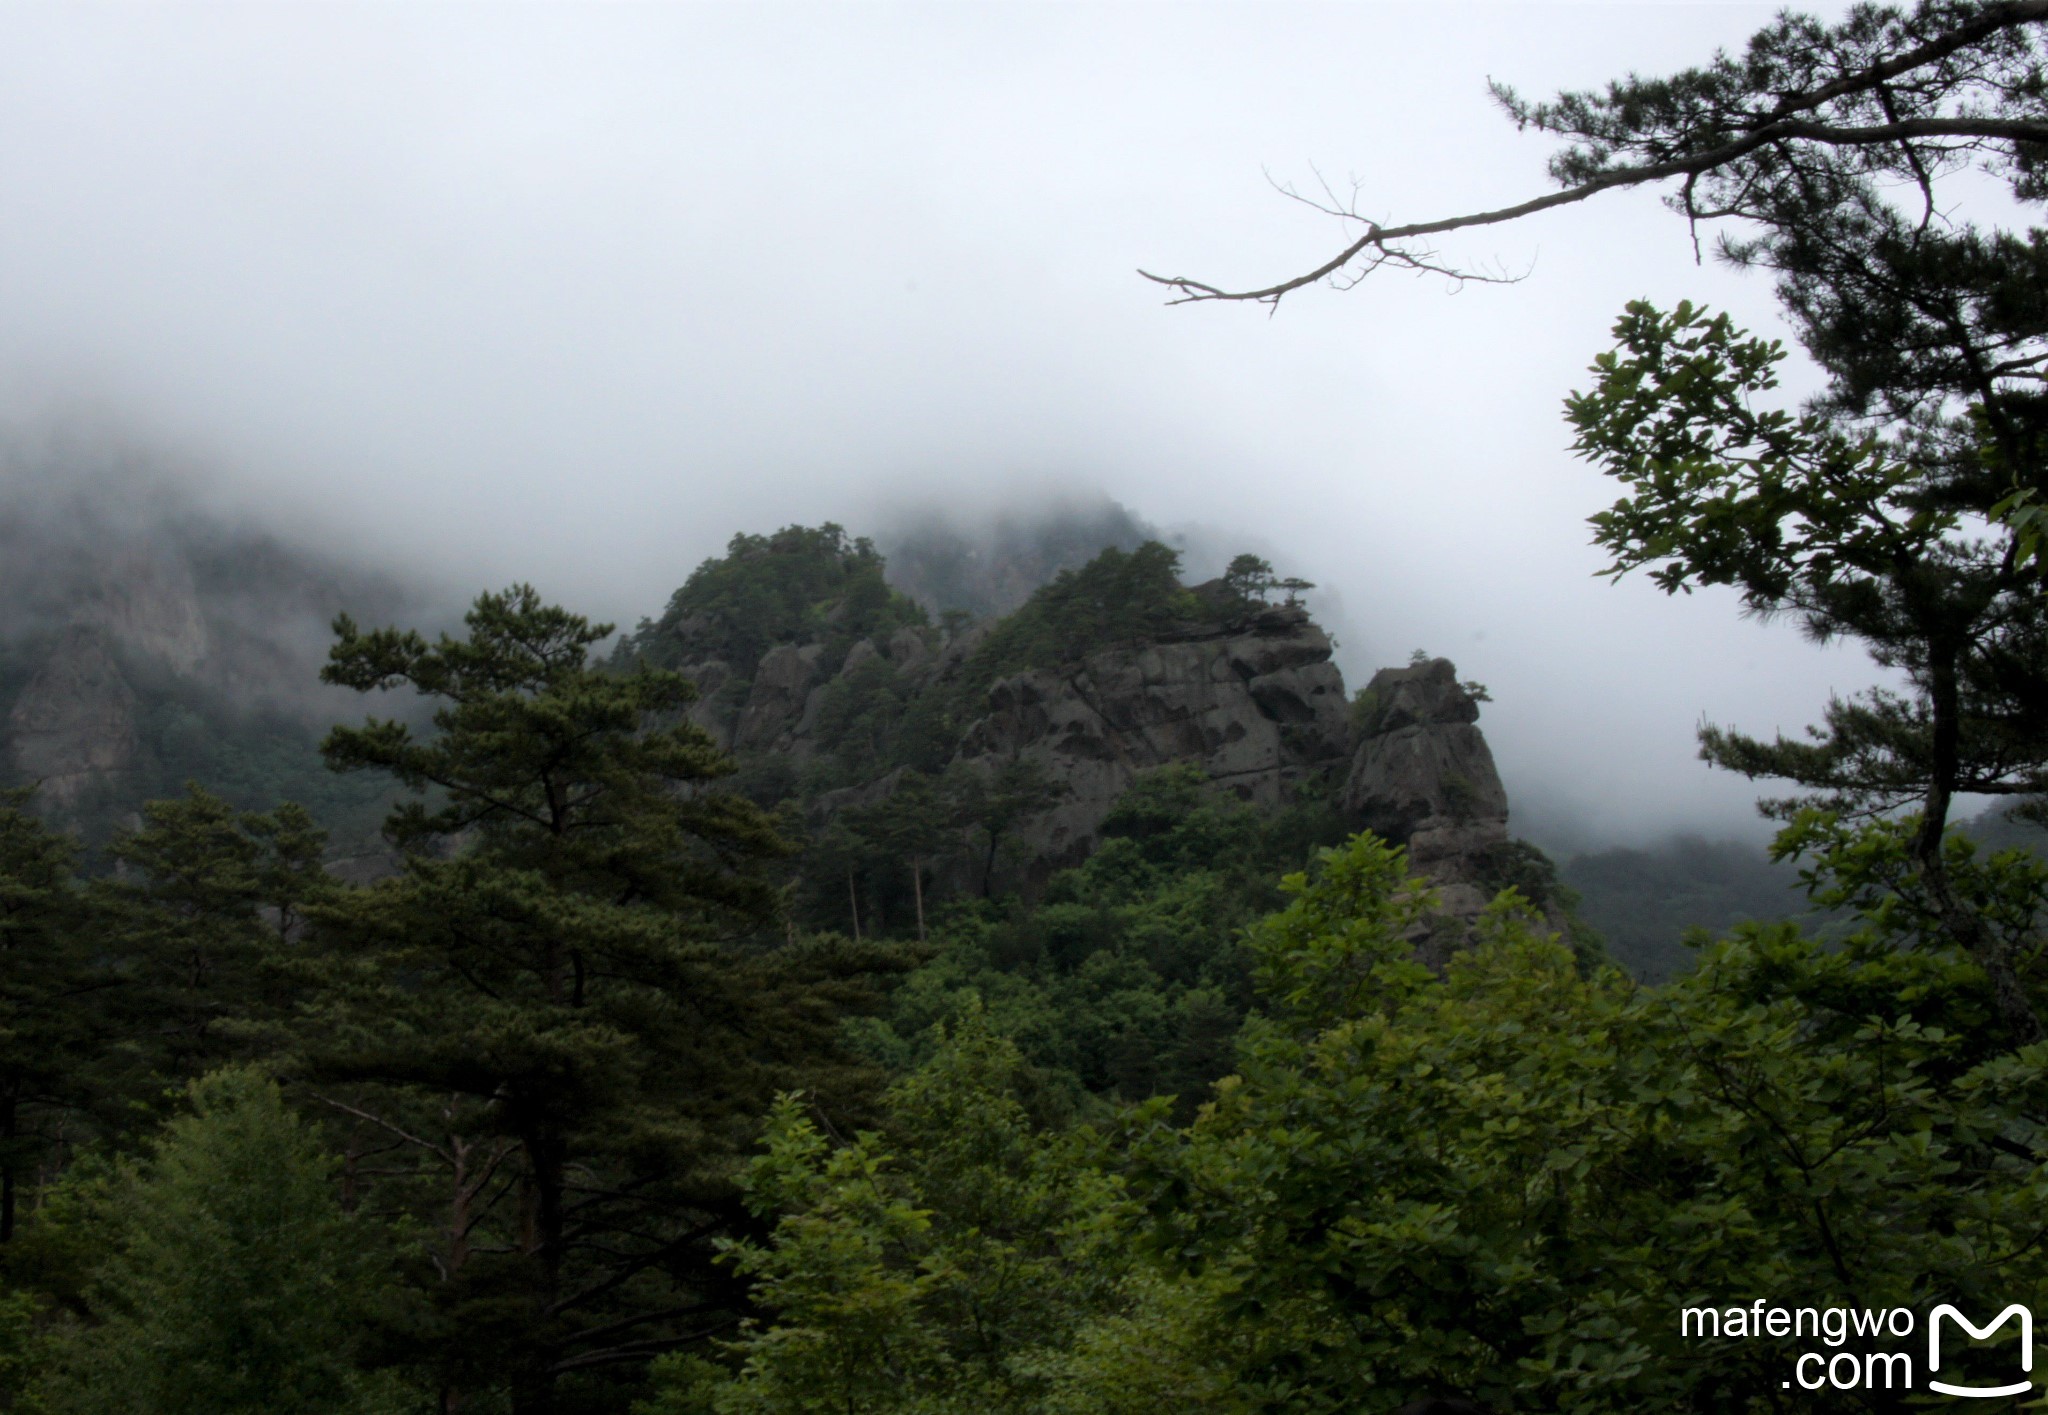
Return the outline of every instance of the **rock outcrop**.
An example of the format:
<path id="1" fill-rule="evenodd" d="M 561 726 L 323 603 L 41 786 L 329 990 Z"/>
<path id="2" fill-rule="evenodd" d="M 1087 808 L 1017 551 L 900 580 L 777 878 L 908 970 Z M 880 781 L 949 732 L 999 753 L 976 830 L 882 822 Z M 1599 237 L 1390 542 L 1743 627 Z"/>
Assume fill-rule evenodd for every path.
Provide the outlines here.
<path id="1" fill-rule="evenodd" d="M 1349 822 L 1406 846 L 1414 865 L 1437 887 L 1450 920 L 1467 925 L 1497 892 L 1501 852 L 1509 847 L 1507 798 L 1477 720 L 1480 706 L 1446 659 L 1380 671 L 1355 706 L 1349 700 L 1327 636 L 1297 604 L 1230 609 L 1062 664 L 980 680 L 974 677 L 986 627 L 944 637 L 934 630 L 900 629 L 882 641 L 860 639 L 834 658 L 819 641 L 769 648 L 746 678 L 715 657 L 680 664 L 701 690 L 690 717 L 743 760 L 772 762 L 791 780 L 835 749 L 850 702 L 880 702 L 892 713 L 976 683 L 946 751 L 950 765 L 993 770 L 1015 759 L 1035 760 L 1065 791 L 1056 805 L 1018 826 L 1012 853 L 1020 863 L 997 887 L 1031 887 L 1095 849 L 1103 819 L 1141 773 L 1174 764 L 1194 765 L 1219 790 L 1271 809 L 1284 806 L 1305 790 L 1332 799 Z M 816 819 L 885 799 L 900 779 L 900 768 L 807 796 Z M 1206 606 L 1220 602 L 1203 586 L 1194 597 Z"/>
<path id="2" fill-rule="evenodd" d="M 1021 838 L 1044 872 L 1077 863 L 1093 849 L 1102 819 L 1140 772 L 1172 764 L 1194 764 L 1219 788 L 1270 808 L 1286 804 L 1296 787 L 1333 772 L 1345 758 L 1348 742 L 1345 689 L 1327 637 L 1300 608 L 1267 608 L 1236 625 L 1195 627 L 1148 643 L 1094 653 L 1068 671 L 1041 670 L 999 680 L 987 692 L 987 714 L 970 729 L 961 745 L 960 759 L 991 767 L 1013 756 L 1036 757 L 1069 791 L 1060 805 L 1028 824 Z"/>
<path id="3" fill-rule="evenodd" d="M 1059 805 L 1023 826 L 1018 840 L 1033 879 L 1078 862 L 1094 847 L 1102 818 L 1141 772 L 1176 763 L 1193 763 L 1219 788 L 1267 806 L 1279 807 L 1297 785 L 1341 771 L 1350 749 L 1345 693 L 1328 638 L 1300 607 L 1274 606 L 1225 621 L 1184 624 L 1149 641 L 1093 653 L 1071 664 L 998 677 L 981 692 L 951 760 L 989 769 L 1015 757 L 1035 760 L 1067 790 Z M 831 715 L 863 684 L 884 684 L 900 703 L 949 691 L 975 670 L 974 654 L 988 631 L 979 627 L 947 638 L 928 630 L 900 629 L 881 642 L 857 640 L 834 666 L 818 643 L 772 647 L 744 681 L 722 660 L 704 659 L 680 665 L 700 690 L 689 716 L 721 745 L 746 757 L 770 754 L 799 768 L 819 755 L 838 727 Z M 878 800 L 893 786 L 893 776 L 827 793 L 818 801 L 824 812 Z"/>
<path id="4" fill-rule="evenodd" d="M 70 808 L 92 786 L 133 770 L 139 749 L 136 696 L 125 679 L 102 630 L 88 625 L 74 625 L 63 633 L 10 710 L 7 721 L 12 769 L 21 777 L 39 784 L 41 802 L 47 807 Z"/>
<path id="5" fill-rule="evenodd" d="M 1494 865 L 1508 841 L 1508 801 L 1488 746 L 1477 725 L 1478 699 L 1459 682 L 1453 663 L 1441 658 L 1377 672 L 1360 697 L 1357 745 L 1339 795 L 1339 807 L 1360 826 L 1408 848 L 1411 864 L 1437 887 L 1446 913 L 1467 922 L 1497 893 Z"/>

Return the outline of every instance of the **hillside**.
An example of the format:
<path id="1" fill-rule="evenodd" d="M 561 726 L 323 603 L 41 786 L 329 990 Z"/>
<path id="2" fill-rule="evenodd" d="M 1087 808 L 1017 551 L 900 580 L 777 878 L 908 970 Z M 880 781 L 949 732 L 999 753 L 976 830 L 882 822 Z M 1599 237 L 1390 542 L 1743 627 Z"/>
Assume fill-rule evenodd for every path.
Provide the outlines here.
<path id="1" fill-rule="evenodd" d="M 701 565 L 665 610 L 622 642 L 617 657 L 680 670 L 701 690 L 690 718 L 739 761 L 741 786 L 761 803 L 791 810 L 811 827 L 815 852 L 834 861 L 831 903 L 818 886 L 815 924 L 885 930 L 934 895 L 1037 893 L 1057 871 L 1080 865 L 1097 849 L 1108 814 L 1146 773 L 1174 767 L 1197 773 L 1207 789 L 1268 813 L 1292 812 L 1319 838 L 1335 839 L 1365 825 L 1405 845 L 1445 889 L 1451 914 L 1468 919 L 1527 850 L 1507 838 L 1507 801 L 1476 721 L 1478 706 L 1442 659 L 1383 671 L 1354 705 L 1331 658 L 1330 641 L 1302 605 L 1222 580 L 1189 586 L 1177 579 L 1177 553 L 1156 542 L 1104 550 L 1079 568 L 1062 570 L 1007 617 L 933 626 L 923 608 L 891 585 L 875 547 L 831 525 L 734 538 L 726 556 Z"/>
<path id="2" fill-rule="evenodd" d="M 246 809 L 262 809 L 284 798 L 306 803 L 353 849 L 371 841 L 388 792 L 330 774 L 313 749 L 328 723 L 355 710 L 352 694 L 320 686 L 318 674 L 337 612 L 389 618 L 416 612 L 418 597 L 387 578 L 353 568 L 259 532 L 218 523 L 176 503 L 149 506 L 143 515 L 106 490 L 54 501 L 15 496 L 0 520 L 0 786 L 35 786 L 36 808 L 98 844 L 133 821 L 142 802 L 175 794 L 194 779 Z"/>
<path id="3" fill-rule="evenodd" d="M 1183 585 L 1173 550 L 1142 538 L 1143 523 L 1109 502 L 969 525 L 931 517 L 898 525 L 895 558 L 833 526 L 738 536 L 616 647 L 615 658 L 683 670 L 700 688 L 690 716 L 739 761 L 738 787 L 784 812 L 806 846 L 794 899 L 806 924 L 869 934 L 915 930 L 918 911 L 950 900 L 1039 894 L 1101 847 L 1112 811 L 1147 774 L 1175 767 L 1271 821 L 1296 845 L 1268 861 L 1275 876 L 1362 825 L 1407 844 L 1466 919 L 1499 884 L 1518 882 L 1563 921 L 1566 896 L 1540 853 L 1509 839 L 1506 798 L 1476 722 L 1478 708 L 1447 663 L 1386 669 L 1354 700 L 1330 658 L 1330 640 L 1303 606 L 1218 582 Z M 170 503 L 118 510 L 107 496 L 20 500 L 0 531 L 0 769 L 11 784 L 38 783 L 37 808 L 99 843 L 134 821 L 140 805 L 197 781 L 245 810 L 299 800 L 332 831 L 338 856 L 382 858 L 375 825 L 389 793 L 326 770 L 314 749 L 329 723 L 360 715 L 353 695 L 317 684 L 334 614 L 347 610 L 366 623 L 403 617 L 419 597 L 392 582 Z M 1621 850 L 1572 861 L 1563 878 L 1625 965 L 1652 980 L 1685 966 L 1682 931 L 1803 903 L 1777 870 L 1741 868 L 1708 848 L 1656 864 Z M 1005 602 L 1042 575 L 1012 611 L 976 617 L 962 606 Z"/>

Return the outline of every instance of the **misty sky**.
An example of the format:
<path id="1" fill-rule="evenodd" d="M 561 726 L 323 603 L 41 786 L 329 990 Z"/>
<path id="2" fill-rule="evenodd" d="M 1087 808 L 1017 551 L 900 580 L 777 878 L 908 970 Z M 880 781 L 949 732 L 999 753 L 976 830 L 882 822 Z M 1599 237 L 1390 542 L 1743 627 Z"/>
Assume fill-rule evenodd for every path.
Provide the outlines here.
<path id="1" fill-rule="evenodd" d="M 467 591 L 527 578 L 578 609 L 631 622 L 735 532 L 834 517 L 860 531 L 892 506 L 928 497 L 1000 504 L 1055 490 L 1105 491 L 1156 524 L 1216 527 L 1324 586 L 1349 680 L 1426 647 L 1492 687 L 1485 724 L 1512 794 L 1614 841 L 1681 823 L 1748 830 L 1753 787 L 1697 763 L 1691 733 L 1702 717 L 1767 732 L 1812 721 L 1827 693 L 1872 681 L 1863 655 L 1739 619 L 1727 596 L 1667 600 L 1644 582 L 1604 583 L 1583 519 L 1613 498 L 1606 481 L 1570 457 L 1559 408 L 1629 298 L 1709 300 L 1761 330 L 1781 330 L 1767 283 L 1694 262 L 1682 223 L 1640 193 L 1445 242 L 1446 255 L 1529 273 L 1498 289 L 1386 273 L 1353 292 L 1304 291 L 1281 308 L 1167 307 L 1133 268 L 1258 284 L 1316 263 L 1343 233 L 1266 185 L 1328 178 L 1377 217 L 1427 218 L 1537 195 L 1548 144 L 1515 134 L 1486 98 L 1489 75 L 1534 94 L 1695 63 L 1768 21 L 1770 5 L 1262 5 L 406 6 L 0 6 L 0 413 L 17 426 L 103 421 L 186 469 L 211 504 Z"/>

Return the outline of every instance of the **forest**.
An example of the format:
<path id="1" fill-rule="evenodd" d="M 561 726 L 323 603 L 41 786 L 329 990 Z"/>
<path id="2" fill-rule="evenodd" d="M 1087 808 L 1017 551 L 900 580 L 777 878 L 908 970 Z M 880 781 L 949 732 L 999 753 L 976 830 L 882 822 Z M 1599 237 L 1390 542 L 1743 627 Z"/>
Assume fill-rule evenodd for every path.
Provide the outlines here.
<path id="1" fill-rule="evenodd" d="M 595 622 L 522 583 L 476 597 L 459 625 L 406 624 L 377 587 L 345 582 L 307 703 L 350 705 L 307 756 L 278 709 L 223 748 L 217 704 L 125 684 L 120 653 L 81 631 L 41 642 L 84 701 L 121 703 L 140 807 L 33 779 L 0 795 L 0 1409 L 27 1415 L 1118 1415 L 1456 1415 L 1908 1411 L 1960 1386 L 2000 1410 L 2035 1404 L 2030 1324 L 1940 1349 L 1936 1311 L 2048 1310 L 2048 857 L 2028 844 L 2048 802 L 2048 242 L 2035 226 L 1975 226 L 1936 199 L 1951 181 L 1990 183 L 2028 220 L 2048 193 L 2048 2 L 1925 1 L 1772 21 L 1743 53 L 1538 104 L 1498 91 L 1512 121 L 1563 141 L 1546 205 L 1661 183 L 1685 223 L 1733 223 L 1719 254 L 1768 278 L 1821 389 L 1799 404 L 1780 387 L 1792 351 L 1701 305 L 1630 302 L 1563 409 L 1569 436 L 1617 497 L 1588 520 L 1610 576 L 1733 593 L 1744 611 L 1864 648 L 1894 685 L 1813 705 L 1818 724 L 1793 737 L 1704 725 L 1703 758 L 1760 783 L 1794 898 L 1722 873 L 1707 849 L 1673 879 L 1739 902 L 1744 922 L 1678 943 L 1674 883 L 1617 850 L 1600 863 L 1642 937 L 1606 940 L 1552 860 L 1517 838 L 1476 721 L 1488 691 L 1424 652 L 1347 692 L 1295 579 L 1249 551 L 1201 583 L 1159 539 L 1076 545 L 960 607 L 937 610 L 904 589 L 873 542 L 834 523 L 738 534 L 633 628 Z M 1366 298 L 1381 270 L 1446 269 L 1424 240 L 1516 209 L 1364 232 L 1302 277 L 1239 292 L 1180 276 L 1160 282 L 1185 301 Z M 1853 1314 L 1800 1335 L 1763 1310 Z M 928 553 L 920 584 L 965 573 Z"/>

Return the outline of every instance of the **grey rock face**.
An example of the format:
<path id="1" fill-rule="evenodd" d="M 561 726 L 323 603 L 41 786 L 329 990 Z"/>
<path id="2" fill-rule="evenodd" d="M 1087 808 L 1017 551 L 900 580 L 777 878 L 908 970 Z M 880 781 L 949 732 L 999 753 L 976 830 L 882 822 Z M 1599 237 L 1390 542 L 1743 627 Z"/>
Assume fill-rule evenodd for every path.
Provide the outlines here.
<path id="1" fill-rule="evenodd" d="M 39 798 L 46 805 L 68 806 L 97 779 L 133 768 L 139 749 L 135 696 L 109 649 L 103 631 L 80 624 L 67 630 L 11 709 L 8 720 L 11 763 L 17 775 L 40 784 Z"/>
<path id="2" fill-rule="evenodd" d="M 77 622 L 98 626 L 126 652 L 152 658 L 183 675 L 197 671 L 208 655 L 212 644 L 189 566 L 175 555 L 141 548 L 127 548 L 108 555 L 93 594 L 76 611 Z"/>
<path id="3" fill-rule="evenodd" d="M 1450 660 L 1436 659 L 1407 667 L 1380 670 L 1369 683 L 1364 698 L 1360 738 L 1339 798 L 1342 810 L 1359 825 L 1408 848 L 1411 865 L 1435 885 L 1452 926 L 1423 947 L 1438 960 L 1496 893 L 1487 880 L 1489 858 L 1508 844 L 1508 801 L 1489 749 L 1477 725 L 1478 701 L 1460 685 Z"/>
<path id="4" fill-rule="evenodd" d="M 69 621 L 7 712 L 6 733 L 7 762 L 15 779 L 38 784 L 37 804 L 45 809 L 66 810 L 94 784 L 134 770 L 142 753 L 137 696 L 123 672 L 121 658 L 188 676 L 205 665 L 212 645 L 189 566 L 175 554 L 138 544 L 105 547 L 88 565 L 82 592 L 69 607 Z"/>
<path id="5" fill-rule="evenodd" d="M 1152 641 L 1101 651 L 1066 669 L 1026 672 L 995 681 L 962 735 L 955 760 L 991 770 L 1013 757 L 1035 759 L 1069 790 L 1059 805 L 1020 829 L 1018 855 L 1031 860 L 1027 878 L 1002 882 L 1026 885 L 1087 856 L 1110 808 L 1142 771 L 1177 763 L 1193 763 L 1220 789 L 1272 808 L 1284 804 L 1296 783 L 1341 772 L 1350 752 L 1346 697 L 1327 637 L 1300 607 L 1271 607 L 1230 623 L 1191 623 Z M 817 754 L 821 702 L 852 675 L 891 674 L 906 698 L 957 681 L 989 630 L 979 625 L 943 641 L 930 630 L 900 629 L 883 642 L 858 640 L 828 675 L 821 644 L 783 645 L 765 654 L 742 698 L 734 696 L 729 666 L 713 660 L 681 665 L 701 690 L 689 716 L 721 745 L 742 753 L 773 752 L 802 763 Z M 820 797 L 814 804 L 821 815 L 887 795 L 894 775 Z"/>
<path id="6" fill-rule="evenodd" d="M 1479 704 L 1457 681 L 1455 667 L 1446 659 L 1437 659 L 1415 666 L 1379 670 L 1367 687 L 1361 737 L 1339 800 L 1344 810 L 1365 827 L 1393 841 L 1408 842 L 1419 830 L 1497 822 L 1504 831 L 1509 807 L 1491 753 L 1476 724 Z"/>
<path id="7" fill-rule="evenodd" d="M 689 721 L 709 734 L 720 750 L 731 751 L 735 723 L 725 691 L 734 678 L 731 666 L 722 660 L 705 660 L 687 666 L 686 673 L 697 689 L 697 696 L 685 713 Z"/>
<path id="8" fill-rule="evenodd" d="M 730 740 L 734 751 L 758 751 L 790 747 L 786 735 L 801 717 L 823 647 L 811 644 L 802 646 L 781 645 L 764 655 L 756 670 L 750 694 L 733 727 Z"/>
<path id="9" fill-rule="evenodd" d="M 1192 627 L 1182 636 L 1092 654 L 1070 673 L 1035 672 L 1003 680 L 989 690 L 987 715 L 969 729 L 960 758 L 991 768 L 1011 756 L 1036 757 L 1069 791 L 1059 806 L 1028 824 L 1020 835 L 1038 877 L 1085 858 L 1096 842 L 1102 819 L 1140 772 L 1172 764 L 1193 764 L 1219 789 L 1267 807 L 1284 805 L 1296 785 L 1341 766 L 1346 750 L 1344 691 L 1326 636 L 1299 608 L 1265 609 L 1243 625 Z"/>

